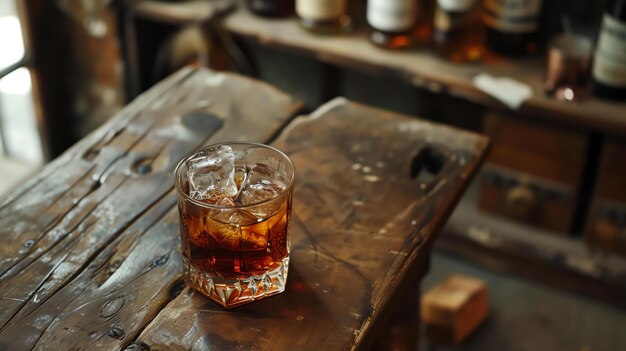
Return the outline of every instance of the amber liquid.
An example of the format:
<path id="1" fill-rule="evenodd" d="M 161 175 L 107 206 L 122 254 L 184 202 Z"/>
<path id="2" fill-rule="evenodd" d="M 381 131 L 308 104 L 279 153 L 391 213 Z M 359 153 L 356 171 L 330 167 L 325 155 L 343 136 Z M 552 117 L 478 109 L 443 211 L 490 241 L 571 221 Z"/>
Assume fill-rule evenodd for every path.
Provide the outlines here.
<path id="1" fill-rule="evenodd" d="M 485 46 L 483 38 L 484 31 L 479 19 L 474 12 L 470 9 L 464 12 L 448 12 L 438 7 L 436 11 L 433 34 L 433 42 L 434 50 L 439 56 L 454 62 L 475 62 L 481 60 L 485 51 Z"/>
<path id="2" fill-rule="evenodd" d="M 181 237 L 183 244 L 183 253 L 188 262 L 196 268 L 227 279 L 237 279 L 262 274 L 277 267 L 288 254 L 288 220 L 291 210 L 285 203 L 276 213 L 260 222 L 238 224 L 224 223 L 211 218 L 210 210 L 193 207 L 193 211 L 183 211 Z"/>
<path id="3" fill-rule="evenodd" d="M 500 54 L 510 56 L 519 56 L 534 53 L 538 51 L 539 37 L 538 29 L 524 29 L 500 28 L 496 23 L 511 25 L 515 26 L 520 24 L 525 25 L 533 24 L 538 25 L 540 12 L 533 15 L 523 14 L 525 15 L 507 16 L 502 14 L 507 11 L 497 12 L 486 7 L 484 8 L 483 19 L 486 25 L 485 43 L 487 47 Z M 504 8 L 513 8 L 517 6 L 525 6 L 525 3 L 532 3 L 528 1 L 524 2 L 520 1 L 502 0 L 498 1 Z"/>
<path id="4" fill-rule="evenodd" d="M 329 35 L 341 34 L 346 33 L 351 31 L 352 27 L 351 19 L 348 15 L 344 15 L 334 19 L 322 20 L 316 20 L 304 18 L 300 18 L 299 22 L 301 27 L 310 32 L 318 34 Z"/>

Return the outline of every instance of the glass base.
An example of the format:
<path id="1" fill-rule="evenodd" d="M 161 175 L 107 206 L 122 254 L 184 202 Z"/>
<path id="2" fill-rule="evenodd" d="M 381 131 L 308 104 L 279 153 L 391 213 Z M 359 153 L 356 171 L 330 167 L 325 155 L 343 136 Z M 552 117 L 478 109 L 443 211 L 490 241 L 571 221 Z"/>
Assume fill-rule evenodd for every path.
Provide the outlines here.
<path id="1" fill-rule="evenodd" d="M 376 45 L 383 48 L 396 50 L 410 48 L 414 43 L 413 39 L 410 31 L 393 33 L 374 30 L 370 34 L 370 41 Z"/>
<path id="2" fill-rule="evenodd" d="M 301 18 L 300 19 L 299 23 L 302 28 L 308 31 L 316 34 L 327 35 L 333 35 L 346 34 L 352 30 L 352 22 L 350 16 L 344 15 L 338 18 L 334 19 L 322 20 L 315 20 L 311 19 Z"/>
<path id="3" fill-rule="evenodd" d="M 227 279 L 223 277 L 211 275 L 210 272 L 200 270 L 192 265 L 187 259 L 183 257 L 185 282 L 194 289 L 225 308 L 231 308 L 283 292 L 285 289 L 287 279 L 289 262 L 289 257 L 284 258 L 277 268 L 268 271 L 264 274 L 237 279 Z"/>

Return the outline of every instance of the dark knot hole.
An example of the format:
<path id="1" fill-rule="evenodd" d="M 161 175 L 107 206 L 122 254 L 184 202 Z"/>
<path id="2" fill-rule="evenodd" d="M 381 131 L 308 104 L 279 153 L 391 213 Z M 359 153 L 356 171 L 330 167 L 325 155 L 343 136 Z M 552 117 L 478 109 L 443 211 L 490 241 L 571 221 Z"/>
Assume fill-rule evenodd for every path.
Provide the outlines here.
<path id="1" fill-rule="evenodd" d="M 444 152 L 432 146 L 426 146 L 421 149 L 412 160 L 410 170 L 410 177 L 420 184 L 420 188 L 423 190 L 428 190 L 434 186 L 437 182 L 439 180 L 440 174 L 446 163 L 448 158 Z"/>

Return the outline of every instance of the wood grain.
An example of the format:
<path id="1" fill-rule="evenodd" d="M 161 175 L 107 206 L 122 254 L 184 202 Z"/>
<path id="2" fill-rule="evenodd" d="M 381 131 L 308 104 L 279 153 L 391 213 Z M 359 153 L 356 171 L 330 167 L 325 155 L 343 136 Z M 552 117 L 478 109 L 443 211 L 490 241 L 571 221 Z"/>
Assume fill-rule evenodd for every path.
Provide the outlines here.
<path id="1" fill-rule="evenodd" d="M 263 142 L 269 141 L 303 104 L 269 86 L 238 75 L 185 68 L 138 98 L 108 123 L 77 144 L 32 179 L 0 200 L 0 235 L 5 241 L 0 253 L 0 349 L 16 350 L 31 349 L 120 349 L 129 344 L 170 298 L 170 289 L 180 276 L 180 261 L 174 252 L 180 245 L 176 234 L 178 227 L 172 176 L 173 168 L 182 156 L 197 146 L 228 140 L 245 140 Z"/>
<path id="2" fill-rule="evenodd" d="M 227 311 L 190 290 L 186 291 L 165 307 L 139 337 L 136 345 L 148 345 L 151 350 L 208 349 L 276 350 L 290 349 L 307 350 L 340 350 L 366 348 L 381 334 L 395 313 L 408 314 L 416 312 L 405 308 L 413 303 L 402 297 L 406 282 L 414 283 L 427 257 L 438 230 L 444 222 L 481 161 L 487 147 L 487 138 L 353 103 L 338 97 L 309 116 L 300 117 L 288 126 L 274 144 L 293 158 L 297 170 L 292 229 L 292 246 L 289 277 L 286 293 L 232 310 Z M 436 168 L 439 160 L 440 171 L 433 177 L 424 177 L 418 168 Z"/>

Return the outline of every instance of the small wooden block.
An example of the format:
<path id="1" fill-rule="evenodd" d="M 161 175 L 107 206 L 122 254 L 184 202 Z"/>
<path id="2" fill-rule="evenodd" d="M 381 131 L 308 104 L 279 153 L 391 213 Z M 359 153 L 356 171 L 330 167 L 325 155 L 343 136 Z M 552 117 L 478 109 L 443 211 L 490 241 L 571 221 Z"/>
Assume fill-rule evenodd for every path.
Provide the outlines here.
<path id="1" fill-rule="evenodd" d="M 452 275 L 444 282 L 428 291 L 422 298 L 421 305 L 421 317 L 426 326 L 426 332 L 428 337 L 432 342 L 456 345 L 460 343 L 486 318 L 488 311 L 488 300 L 487 287 L 481 280 L 459 275 Z"/>

